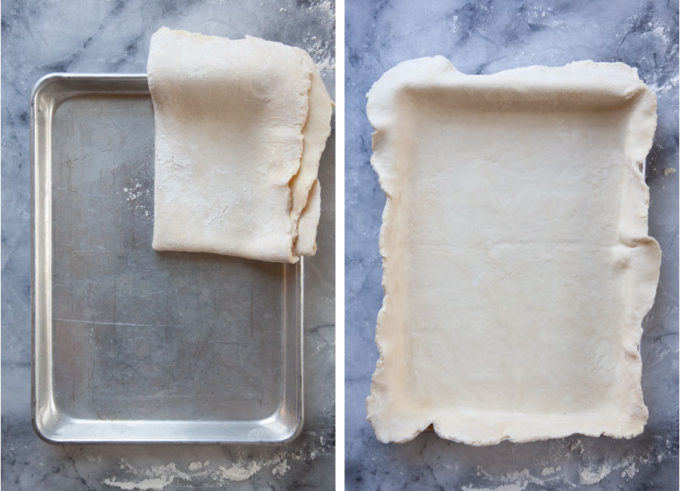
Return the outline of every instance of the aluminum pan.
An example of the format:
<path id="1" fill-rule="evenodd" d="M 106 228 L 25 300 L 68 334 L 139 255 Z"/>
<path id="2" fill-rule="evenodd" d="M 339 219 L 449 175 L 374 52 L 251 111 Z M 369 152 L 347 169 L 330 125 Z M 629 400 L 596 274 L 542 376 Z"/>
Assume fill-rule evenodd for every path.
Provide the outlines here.
<path id="1" fill-rule="evenodd" d="M 150 248 L 153 210 L 153 114 L 145 75 L 51 74 L 38 81 L 31 100 L 32 188 L 32 321 L 33 327 L 32 420 L 38 435 L 52 443 L 162 442 L 223 443 L 283 442 L 294 438 L 301 430 L 303 418 L 302 361 L 303 264 L 292 265 L 272 264 L 207 254 L 157 253 Z"/>

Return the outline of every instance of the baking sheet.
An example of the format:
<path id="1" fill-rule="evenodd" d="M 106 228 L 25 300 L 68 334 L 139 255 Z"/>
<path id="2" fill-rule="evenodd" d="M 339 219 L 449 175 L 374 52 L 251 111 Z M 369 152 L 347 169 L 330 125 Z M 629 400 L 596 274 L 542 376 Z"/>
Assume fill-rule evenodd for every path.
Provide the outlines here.
<path id="1" fill-rule="evenodd" d="M 32 98 L 33 242 L 32 302 L 33 318 L 33 424 L 39 435 L 51 442 L 278 442 L 293 438 L 302 427 L 302 261 L 296 265 L 258 262 L 218 255 L 156 252 L 150 248 L 153 224 L 153 112 L 145 75 L 83 75 L 53 74 L 39 81 Z"/>
<path id="2" fill-rule="evenodd" d="M 640 388 L 639 325 L 653 303 L 661 255 L 657 244 L 647 236 L 647 188 L 638 170 L 653 140 L 656 100 L 631 68 L 621 64 L 572 63 L 563 67 L 529 67 L 487 75 L 464 75 L 442 56 L 405 61 L 385 73 L 368 92 L 367 117 L 374 127 L 372 164 L 387 195 L 380 238 L 385 296 L 375 332 L 380 355 L 367 404 L 367 413 L 378 440 L 402 442 L 412 439 L 431 423 L 441 437 L 477 446 L 563 437 L 576 433 L 630 438 L 641 434 L 648 416 Z M 417 295 L 425 286 L 431 295 Z"/>

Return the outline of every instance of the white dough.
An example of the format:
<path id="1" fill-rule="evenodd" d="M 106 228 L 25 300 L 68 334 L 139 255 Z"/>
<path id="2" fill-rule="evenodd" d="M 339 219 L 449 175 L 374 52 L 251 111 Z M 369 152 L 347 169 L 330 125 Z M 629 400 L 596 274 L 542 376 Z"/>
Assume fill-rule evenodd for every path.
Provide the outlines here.
<path id="1" fill-rule="evenodd" d="M 316 251 L 315 237 L 320 217 L 320 195 L 321 187 L 318 180 L 316 180 L 309 194 L 309 199 L 300 217 L 298 228 L 298 235 L 295 247 L 298 254 L 306 256 L 314 255 Z"/>
<path id="2" fill-rule="evenodd" d="M 640 324 L 653 302 L 659 275 L 660 248 L 647 232 L 648 190 L 640 170 L 650 148 L 656 124 L 656 99 L 632 68 L 620 63 L 577 62 L 556 69 L 536 66 L 487 75 L 464 75 L 443 57 L 409 60 L 386 72 L 368 93 L 367 115 L 374 128 L 372 162 L 387 197 L 380 238 L 383 267 L 384 304 L 378 316 L 376 339 L 380 354 L 367 403 L 368 418 L 381 442 L 405 442 L 432 425 L 441 437 L 475 445 L 489 445 L 505 440 L 519 442 L 562 437 L 575 433 L 629 438 L 641 434 L 648 416 L 641 389 Z"/>
<path id="3" fill-rule="evenodd" d="M 161 28 L 152 36 L 147 69 L 155 119 L 155 199 L 153 248 L 159 250 L 210 252 L 266 261 L 296 262 L 300 255 L 314 254 L 319 210 L 318 197 L 311 192 L 318 175 L 319 160 L 329 134 L 332 104 L 314 63 L 304 50 L 252 37 L 235 40 Z M 299 233 L 303 234 L 300 250 L 296 245 Z"/>

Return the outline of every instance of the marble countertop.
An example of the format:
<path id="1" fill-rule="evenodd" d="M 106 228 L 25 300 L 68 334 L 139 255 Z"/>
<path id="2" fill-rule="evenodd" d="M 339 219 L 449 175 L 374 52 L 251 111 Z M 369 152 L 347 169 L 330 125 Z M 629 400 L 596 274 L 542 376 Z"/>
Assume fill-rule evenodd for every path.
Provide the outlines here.
<path id="1" fill-rule="evenodd" d="M 372 2 L 348 2 L 346 13 L 346 441 L 346 481 L 347 489 L 566 489 L 587 487 L 591 489 L 676 489 L 678 480 L 678 197 L 678 10 L 674 2 L 602 1 L 576 1 L 572 2 L 484 0 L 479 2 L 453 1 L 413 2 L 403 0 Z M 462 72 L 477 74 L 536 64 L 560 65 L 576 60 L 621 61 L 638 68 L 640 76 L 656 93 L 658 100 L 658 128 L 648 162 L 647 181 L 651 189 L 649 229 L 664 251 L 660 283 L 654 307 L 645 320 L 642 344 L 644 398 L 651 414 L 643 436 L 629 440 L 576 436 L 527 444 L 507 444 L 478 448 L 446 441 L 426 432 L 408 444 L 379 444 L 366 418 L 365 403 L 378 354 L 374 341 L 376 317 L 382 302 L 381 261 L 378 250 L 378 235 L 385 198 L 370 164 L 372 130 L 365 115 L 366 93 L 383 72 L 404 60 L 431 55 L 445 55 Z"/>
<path id="2" fill-rule="evenodd" d="M 144 0 L 92 0 L 73 2 L 54 2 L 47 0 L 9 0 L 2 2 L 2 396 L 2 487 L 7 490 L 154 489 L 299 489 L 303 484 L 316 489 L 330 489 L 334 480 L 334 260 L 334 135 L 329 141 L 321 163 L 322 200 L 324 204 L 319 232 L 319 253 L 306 261 L 306 283 L 304 347 L 305 392 L 305 424 L 302 434 L 288 445 L 79 445 L 57 446 L 45 443 L 33 431 L 30 420 L 30 361 L 31 357 L 30 280 L 29 101 L 32 88 L 40 77 L 51 72 L 144 73 L 150 35 L 161 26 L 238 38 L 247 34 L 302 47 L 308 50 L 320 68 L 329 93 L 334 94 L 334 2 L 327 0 L 300 2 L 292 0 L 251 1 L 245 0 L 220 0 L 148 2 Z"/>

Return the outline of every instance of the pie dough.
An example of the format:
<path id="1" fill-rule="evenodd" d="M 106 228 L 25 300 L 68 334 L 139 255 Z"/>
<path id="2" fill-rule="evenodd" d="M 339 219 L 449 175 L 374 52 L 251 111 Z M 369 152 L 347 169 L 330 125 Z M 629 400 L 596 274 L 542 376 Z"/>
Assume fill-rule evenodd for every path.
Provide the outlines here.
<path id="1" fill-rule="evenodd" d="M 320 157 L 330 132 L 332 103 L 313 61 L 304 50 L 252 37 L 235 40 L 162 28 L 152 35 L 147 70 L 155 117 L 155 196 L 153 248 L 157 250 L 207 252 L 267 261 L 296 262 L 300 255 L 314 255 L 320 208 L 320 185 L 317 179 Z"/>
<path id="2" fill-rule="evenodd" d="M 367 403 L 368 417 L 380 442 L 407 442 L 429 426 L 443 438 L 475 445 L 496 444 L 503 440 L 521 442 L 562 437 L 575 433 L 629 438 L 641 434 L 648 416 L 641 389 L 640 324 L 653 302 L 659 275 L 661 250 L 647 232 L 648 190 L 641 170 L 656 127 L 656 98 L 629 66 L 619 63 L 578 62 L 555 68 L 535 66 L 486 75 L 462 75 L 443 56 L 405 61 L 385 73 L 368 93 L 367 115 L 374 128 L 372 162 L 387 197 L 380 237 L 385 297 L 377 322 L 376 341 L 380 354 Z"/>

